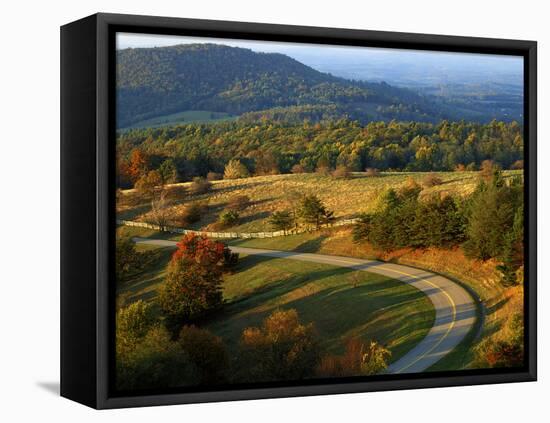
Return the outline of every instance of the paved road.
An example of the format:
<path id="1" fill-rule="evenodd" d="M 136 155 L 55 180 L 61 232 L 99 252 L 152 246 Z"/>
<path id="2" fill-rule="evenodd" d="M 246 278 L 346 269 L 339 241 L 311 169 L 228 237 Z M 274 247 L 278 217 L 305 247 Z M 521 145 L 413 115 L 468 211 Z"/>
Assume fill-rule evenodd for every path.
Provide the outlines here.
<path id="1" fill-rule="evenodd" d="M 411 373 L 422 372 L 438 361 L 456 347 L 472 328 L 476 319 L 476 309 L 474 301 L 466 290 L 454 282 L 442 276 L 427 271 L 406 266 L 369 260 L 346 257 L 262 249 L 231 246 L 231 250 L 238 253 L 319 263 L 355 269 L 383 275 L 403 282 L 413 286 L 426 294 L 433 304 L 435 309 L 435 319 L 434 324 L 424 339 L 420 342 L 410 351 L 388 367 L 388 373 Z M 134 238 L 137 243 L 141 243 L 172 247 L 176 245 L 175 241 Z"/>

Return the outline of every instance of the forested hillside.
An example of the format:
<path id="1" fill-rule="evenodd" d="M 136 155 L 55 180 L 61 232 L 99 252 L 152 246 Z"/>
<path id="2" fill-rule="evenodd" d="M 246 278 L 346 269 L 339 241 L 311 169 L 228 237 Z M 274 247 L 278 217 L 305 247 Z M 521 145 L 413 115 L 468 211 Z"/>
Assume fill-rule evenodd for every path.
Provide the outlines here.
<path id="1" fill-rule="evenodd" d="M 301 173 L 324 169 L 328 170 L 343 166 L 352 171 L 360 171 L 369 168 L 384 170 L 426 171 L 477 170 L 484 160 L 491 160 L 503 169 L 522 168 L 523 148 L 522 126 L 518 124 L 493 121 L 485 125 L 474 123 L 444 121 L 438 124 L 423 123 L 377 122 L 361 125 L 355 121 L 343 120 L 327 123 L 316 123 L 286 124 L 267 120 L 259 123 L 227 122 L 212 124 L 191 124 L 167 128 L 133 130 L 119 134 L 117 144 L 120 186 L 132 186 L 132 169 L 137 169 L 146 162 L 149 170 L 173 169 L 179 180 L 188 180 L 195 176 L 205 176 L 210 172 L 223 173 L 226 166 L 230 161 L 239 162 L 249 174 Z"/>
<path id="2" fill-rule="evenodd" d="M 492 118 L 480 112 L 448 105 L 443 99 L 432 96 L 424 96 L 407 89 L 394 87 L 387 84 L 348 80 L 317 71 L 285 55 L 276 53 L 258 53 L 247 49 L 211 44 L 190 44 L 158 48 L 123 49 L 117 52 L 117 127 L 124 128 L 141 121 L 155 117 L 192 110 L 202 110 L 240 115 L 253 111 L 245 119 L 277 117 L 289 121 L 308 119 L 314 121 L 344 117 L 362 122 L 393 119 L 407 121 L 437 122 L 442 119 L 470 119 L 487 122 Z"/>

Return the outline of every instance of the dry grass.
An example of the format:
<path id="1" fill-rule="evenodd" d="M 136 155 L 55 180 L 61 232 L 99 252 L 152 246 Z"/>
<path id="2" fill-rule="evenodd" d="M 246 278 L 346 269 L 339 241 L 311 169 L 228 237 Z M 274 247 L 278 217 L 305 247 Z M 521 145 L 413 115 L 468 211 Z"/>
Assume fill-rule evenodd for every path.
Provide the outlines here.
<path id="1" fill-rule="evenodd" d="M 479 172 L 439 172 L 435 173 L 411 172 L 382 172 L 376 177 L 369 177 L 365 172 L 356 172 L 349 178 L 343 179 L 315 174 L 293 174 L 262 176 L 231 180 L 212 181 L 212 190 L 205 194 L 196 195 L 189 192 L 189 183 L 170 185 L 170 215 L 177 216 L 186 202 L 199 199 L 208 201 L 209 209 L 203 219 L 191 228 L 208 230 L 221 212 L 236 196 L 246 196 L 250 198 L 250 205 L 240 213 L 240 224 L 231 229 L 238 232 L 271 231 L 267 218 L 275 211 L 289 208 L 288 194 L 295 192 L 318 195 L 329 209 L 334 211 L 337 219 L 356 217 L 359 213 L 372 211 L 377 205 L 379 196 L 387 189 L 400 187 L 411 178 L 420 184 L 429 175 L 436 175 L 443 182 L 439 185 L 425 188 L 420 195 L 427 196 L 436 193 L 443 194 L 448 193 L 467 195 L 473 191 L 478 181 Z M 122 191 L 117 207 L 119 218 L 151 221 L 149 201 L 142 201 L 135 190 Z M 508 171 L 505 175 L 510 175 L 514 172 Z"/>

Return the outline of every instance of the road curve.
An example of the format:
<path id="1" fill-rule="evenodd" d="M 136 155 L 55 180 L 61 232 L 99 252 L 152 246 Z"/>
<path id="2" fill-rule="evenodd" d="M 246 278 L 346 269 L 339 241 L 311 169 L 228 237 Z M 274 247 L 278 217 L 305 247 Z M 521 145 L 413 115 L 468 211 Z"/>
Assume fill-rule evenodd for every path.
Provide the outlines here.
<path id="1" fill-rule="evenodd" d="M 422 291 L 432 301 L 435 311 L 435 318 L 433 326 L 425 337 L 414 348 L 388 367 L 387 373 L 415 373 L 424 371 L 434 364 L 456 347 L 474 326 L 476 318 L 476 308 L 474 300 L 466 290 L 456 283 L 442 276 L 427 271 L 406 266 L 372 260 L 317 254 L 230 246 L 231 250 L 238 253 L 311 262 L 350 268 L 378 274 L 402 281 Z M 139 243 L 170 247 L 177 245 L 175 241 L 140 238 L 134 238 L 135 243 Z"/>

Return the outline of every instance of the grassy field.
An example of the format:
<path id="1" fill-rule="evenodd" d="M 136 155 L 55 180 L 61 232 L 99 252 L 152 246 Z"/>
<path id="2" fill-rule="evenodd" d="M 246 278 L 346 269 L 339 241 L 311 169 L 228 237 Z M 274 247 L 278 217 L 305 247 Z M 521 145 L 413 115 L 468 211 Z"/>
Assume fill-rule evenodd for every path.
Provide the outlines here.
<path id="1" fill-rule="evenodd" d="M 392 361 L 399 358 L 423 338 L 432 326 L 435 313 L 432 304 L 426 296 L 414 288 L 395 280 L 366 272 L 320 264 L 299 262 L 290 260 L 242 255 L 236 269 L 224 277 L 224 297 L 227 303 L 222 312 L 206 324 L 209 329 L 223 338 L 231 350 L 236 348 L 243 329 L 250 326 L 259 326 L 264 318 L 275 310 L 293 308 L 297 310 L 302 321 L 314 323 L 323 347 L 327 352 L 340 353 L 346 340 L 351 337 L 358 337 L 365 340 L 376 339 L 392 351 Z M 173 250 L 166 248 L 155 248 L 139 245 L 138 249 L 153 250 L 155 264 L 144 272 L 117 286 L 120 300 L 127 304 L 140 299 L 151 302 L 155 297 L 157 288 L 163 280 L 165 267 Z"/>
<path id="2" fill-rule="evenodd" d="M 156 127 L 171 126 L 181 124 L 185 124 L 193 122 L 196 123 L 204 123 L 227 120 L 235 119 L 235 117 L 223 112 L 199 111 L 190 110 L 157 117 L 140 121 L 122 130 Z"/>
<path id="3" fill-rule="evenodd" d="M 405 184 L 410 177 L 421 185 L 427 173 L 417 172 L 385 172 L 376 177 L 369 177 L 364 173 L 357 172 L 350 179 L 336 179 L 329 176 L 322 176 L 315 174 L 290 174 L 254 177 L 242 179 L 214 181 L 211 192 L 200 195 L 191 195 L 185 190 L 189 183 L 176 184 L 172 187 L 170 215 L 177 216 L 188 201 L 205 200 L 209 206 L 201 221 L 189 226 L 191 229 L 209 230 L 219 214 L 231 199 L 237 196 L 246 195 L 251 199 L 251 205 L 242 212 L 239 224 L 229 230 L 239 232 L 272 231 L 267 220 L 274 211 L 289 208 L 290 204 L 288 198 L 289 194 L 293 192 L 318 195 L 329 209 L 334 211 L 336 218 L 355 218 L 359 213 L 372 211 L 377 205 L 378 199 L 387 188 L 397 188 Z M 479 172 L 440 172 L 436 174 L 442 179 L 443 184 L 423 189 L 421 196 L 427 196 L 440 193 L 469 194 L 474 190 L 479 178 Z M 117 207 L 119 219 L 151 221 L 149 202 L 140 199 L 138 194 L 132 189 L 123 192 Z M 516 171 L 506 171 L 505 176 L 511 176 Z"/>

